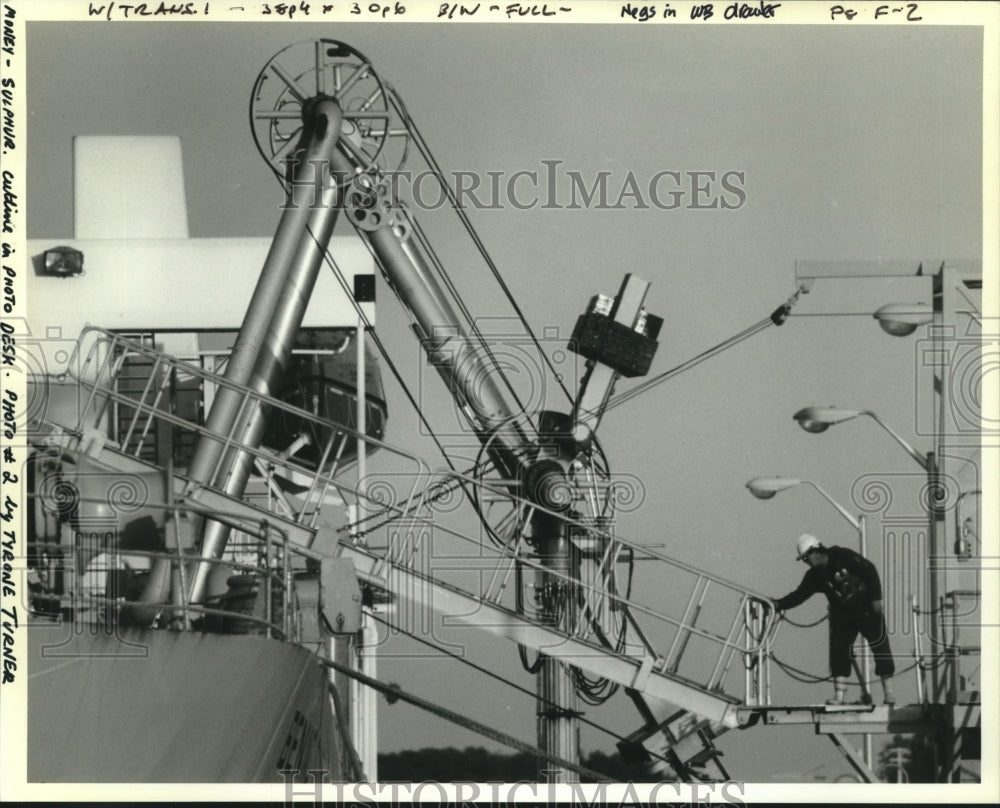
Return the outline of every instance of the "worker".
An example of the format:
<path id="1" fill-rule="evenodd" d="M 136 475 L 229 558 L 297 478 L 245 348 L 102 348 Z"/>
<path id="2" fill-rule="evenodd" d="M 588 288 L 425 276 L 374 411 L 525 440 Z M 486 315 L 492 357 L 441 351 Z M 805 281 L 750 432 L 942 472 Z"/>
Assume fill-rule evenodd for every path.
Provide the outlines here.
<path id="1" fill-rule="evenodd" d="M 893 705 L 895 701 L 891 678 L 896 671 L 889 643 L 884 614 L 881 583 L 875 566 L 862 555 L 850 549 L 836 546 L 826 547 L 814 535 L 802 534 L 797 541 L 797 559 L 810 565 L 800 584 L 793 592 L 775 600 L 776 610 L 783 611 L 799 605 L 818 592 L 825 593 L 829 603 L 829 667 L 834 680 L 835 694 L 828 704 L 843 704 L 851 667 L 851 648 L 859 632 L 869 643 L 875 662 L 875 672 L 881 679 L 886 704 Z"/>

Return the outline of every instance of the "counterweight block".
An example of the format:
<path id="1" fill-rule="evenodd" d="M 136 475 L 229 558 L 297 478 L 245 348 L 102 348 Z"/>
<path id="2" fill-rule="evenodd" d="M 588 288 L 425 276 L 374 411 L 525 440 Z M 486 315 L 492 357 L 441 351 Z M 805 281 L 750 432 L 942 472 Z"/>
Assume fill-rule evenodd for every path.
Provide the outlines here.
<path id="1" fill-rule="evenodd" d="M 644 376 L 648 373 L 658 345 L 656 339 L 663 319 L 652 315 L 646 315 L 646 331 L 640 332 L 613 320 L 609 315 L 594 311 L 589 311 L 578 318 L 568 348 L 574 352 L 588 359 L 607 365 L 623 376 L 629 378 Z"/>

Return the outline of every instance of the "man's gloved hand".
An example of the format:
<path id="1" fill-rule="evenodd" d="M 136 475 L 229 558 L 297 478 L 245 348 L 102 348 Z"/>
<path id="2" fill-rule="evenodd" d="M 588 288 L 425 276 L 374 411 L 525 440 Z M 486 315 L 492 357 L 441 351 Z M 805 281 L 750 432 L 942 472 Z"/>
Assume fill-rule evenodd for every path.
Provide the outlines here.
<path id="1" fill-rule="evenodd" d="M 784 614 L 783 610 L 776 608 L 771 600 L 759 600 L 758 602 L 761 608 L 762 614 L 764 617 L 768 617 L 773 613 L 780 618 Z"/>
<path id="2" fill-rule="evenodd" d="M 883 615 L 883 604 L 882 600 L 874 600 L 872 603 L 872 610 L 875 615 Z"/>

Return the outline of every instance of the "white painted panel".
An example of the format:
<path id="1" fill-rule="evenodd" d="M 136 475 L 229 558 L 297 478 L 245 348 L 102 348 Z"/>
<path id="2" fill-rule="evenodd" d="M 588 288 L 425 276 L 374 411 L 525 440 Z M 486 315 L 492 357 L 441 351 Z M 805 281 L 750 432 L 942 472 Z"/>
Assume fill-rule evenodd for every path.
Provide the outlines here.
<path id="1" fill-rule="evenodd" d="M 74 191 L 74 231 L 76 239 L 145 239 L 188 238 L 188 225 L 180 138 L 173 136 L 78 136 L 73 139 Z"/>
<path id="2" fill-rule="evenodd" d="M 168 331 L 239 330 L 271 243 L 267 238 L 242 239 L 128 240 L 64 241 L 84 253 L 84 275 L 66 278 L 41 275 L 30 269 L 27 273 L 28 334 L 33 341 L 73 340 L 87 324 L 118 331 Z M 355 308 L 330 269 L 322 268 L 304 318 L 303 327 L 352 327 L 358 325 Z M 352 289 L 353 275 L 374 273 L 373 259 L 359 239 L 349 237 L 332 239 L 331 250 Z M 28 241 L 29 254 L 34 258 L 57 243 L 47 241 Z M 361 304 L 369 322 L 375 323 L 375 303 Z M 48 357 L 48 372 L 60 371 Z"/>

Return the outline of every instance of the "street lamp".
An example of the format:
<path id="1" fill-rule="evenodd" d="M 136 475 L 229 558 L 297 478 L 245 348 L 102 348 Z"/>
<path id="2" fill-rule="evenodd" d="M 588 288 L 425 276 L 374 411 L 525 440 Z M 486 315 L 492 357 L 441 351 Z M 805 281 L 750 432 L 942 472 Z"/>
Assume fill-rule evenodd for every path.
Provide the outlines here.
<path id="1" fill-rule="evenodd" d="M 811 406 L 799 410 L 792 416 L 804 430 L 813 433 L 823 432 L 831 426 L 861 416 L 869 416 L 877 423 L 904 448 L 911 457 L 927 471 L 931 470 L 931 460 L 912 446 L 873 412 L 869 410 L 850 409 L 834 407 L 821 407 Z"/>
<path id="2" fill-rule="evenodd" d="M 786 477 L 754 477 L 746 483 L 746 487 L 754 497 L 763 500 L 771 499 L 779 492 L 801 485 L 809 485 L 819 492 L 859 534 L 859 552 L 863 557 L 867 557 L 865 520 L 863 515 L 855 516 L 834 499 L 818 484 L 811 480 Z M 861 654 L 862 666 L 861 676 L 866 691 L 870 678 L 870 653 L 862 646 Z M 870 770 L 873 764 L 872 738 L 870 733 L 864 733 L 864 762 Z M 857 411 L 840 411 L 861 414 Z M 827 424 L 822 427 L 819 431 L 826 428 Z M 839 420 L 854 416 L 850 415 Z"/>
<path id="3" fill-rule="evenodd" d="M 928 324 L 933 321 L 933 310 L 925 303 L 895 303 L 882 306 L 874 312 L 873 317 L 878 320 L 880 326 L 887 333 L 894 336 L 907 336 L 913 333 L 919 326 Z"/>

